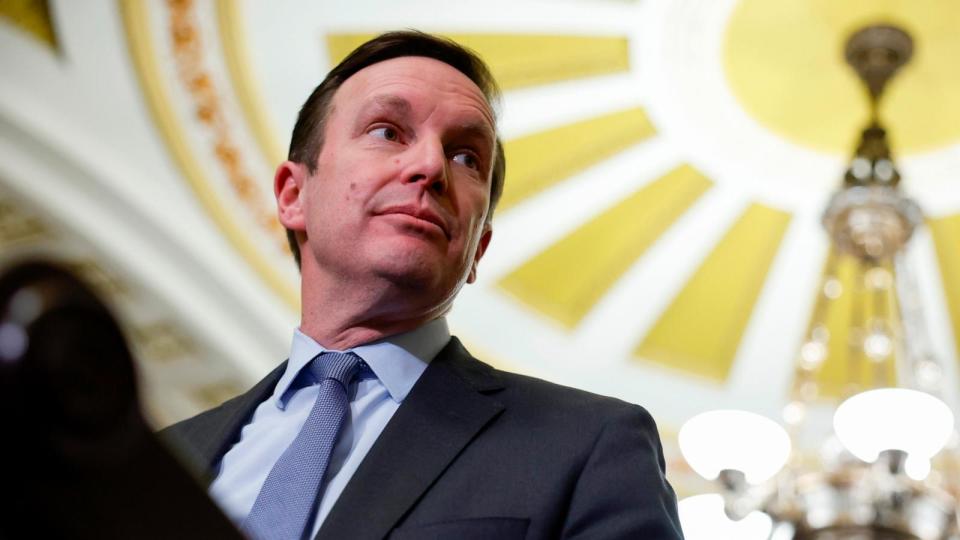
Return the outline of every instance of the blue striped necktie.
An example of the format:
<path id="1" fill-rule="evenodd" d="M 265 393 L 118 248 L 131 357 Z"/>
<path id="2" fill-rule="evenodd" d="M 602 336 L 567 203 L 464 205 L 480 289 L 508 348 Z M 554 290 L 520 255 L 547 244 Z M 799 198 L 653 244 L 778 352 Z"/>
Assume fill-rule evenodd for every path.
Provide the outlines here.
<path id="1" fill-rule="evenodd" d="M 309 363 L 308 368 L 320 385 L 316 402 L 299 434 L 281 456 L 271 470 L 242 528 L 253 538 L 260 540 L 300 540 L 309 534 L 323 479 L 339 434 L 349 413 L 347 390 L 351 380 L 357 374 L 361 359 L 353 353 L 328 352 L 320 354 Z"/>

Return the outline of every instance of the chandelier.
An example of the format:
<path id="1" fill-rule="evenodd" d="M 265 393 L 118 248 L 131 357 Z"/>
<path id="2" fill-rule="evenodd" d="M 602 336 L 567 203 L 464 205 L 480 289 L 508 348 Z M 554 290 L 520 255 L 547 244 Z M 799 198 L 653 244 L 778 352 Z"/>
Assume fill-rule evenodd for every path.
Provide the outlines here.
<path id="1" fill-rule="evenodd" d="M 870 100 L 870 118 L 838 191 L 830 199 L 821 219 L 832 244 L 809 328 L 797 355 L 795 380 L 781 423 L 747 411 L 721 410 L 703 413 L 686 422 L 679 433 L 679 446 L 690 467 L 715 484 L 718 493 L 681 500 L 681 517 L 688 540 L 959 540 L 960 454 L 952 411 L 941 399 L 942 367 L 930 350 L 915 280 L 904 252 L 923 217 L 919 206 L 899 189 L 900 179 L 877 109 L 885 86 L 910 59 L 914 46 L 908 33 L 889 25 L 865 27 L 848 38 L 844 56 L 866 86 Z M 826 358 L 840 349 L 847 355 L 839 386 L 826 389 L 822 372 Z M 843 312 L 845 335 L 831 335 L 831 317 Z"/>

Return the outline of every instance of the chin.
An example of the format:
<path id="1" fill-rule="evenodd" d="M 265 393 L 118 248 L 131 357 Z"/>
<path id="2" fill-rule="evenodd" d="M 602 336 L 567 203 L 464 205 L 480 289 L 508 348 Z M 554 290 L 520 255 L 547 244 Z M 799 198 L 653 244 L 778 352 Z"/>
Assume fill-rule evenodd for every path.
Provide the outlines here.
<path id="1" fill-rule="evenodd" d="M 391 238 L 387 241 L 368 246 L 366 260 L 377 275 L 398 287 L 425 295 L 425 298 L 444 299 L 457 290 L 466 277 L 467 267 L 463 261 L 451 261 L 446 250 L 432 242 L 420 238 L 403 236 Z"/>
<path id="2" fill-rule="evenodd" d="M 433 298 L 439 301 L 452 295 L 463 281 L 462 276 L 452 274 L 447 263 L 430 259 L 413 259 L 406 257 L 396 257 L 383 260 L 377 267 L 377 274 L 395 286 L 422 294 L 429 298 Z"/>

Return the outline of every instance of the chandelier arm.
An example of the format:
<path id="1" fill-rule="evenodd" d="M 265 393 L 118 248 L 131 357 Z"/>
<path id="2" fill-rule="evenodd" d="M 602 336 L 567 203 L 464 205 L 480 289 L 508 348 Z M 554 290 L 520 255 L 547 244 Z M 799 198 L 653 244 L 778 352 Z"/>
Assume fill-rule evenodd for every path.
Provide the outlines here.
<path id="1" fill-rule="evenodd" d="M 765 513 L 772 523 L 766 540 L 960 540 L 960 439 L 949 407 L 943 402 L 943 364 L 932 354 L 915 276 L 905 254 L 914 230 L 924 222 L 919 206 L 899 190 L 900 179 L 880 116 L 881 96 L 895 74 L 906 65 L 913 53 L 913 41 L 905 31 L 888 25 L 874 25 L 854 33 L 847 42 L 845 57 L 866 85 L 870 116 L 840 188 L 831 198 L 821 220 L 832 241 L 805 337 L 798 351 L 789 402 L 783 412 L 790 452 L 778 473 L 757 484 L 748 483 L 744 472 L 724 469 L 716 481 L 728 518 L 745 519 L 756 510 Z M 832 413 L 832 433 L 823 438 L 817 451 L 803 445 L 826 414 Z M 844 402 L 835 402 L 834 369 L 845 370 L 839 393 Z M 846 352 L 845 365 L 830 355 Z M 826 378 L 822 376 L 827 361 L 834 361 Z"/>

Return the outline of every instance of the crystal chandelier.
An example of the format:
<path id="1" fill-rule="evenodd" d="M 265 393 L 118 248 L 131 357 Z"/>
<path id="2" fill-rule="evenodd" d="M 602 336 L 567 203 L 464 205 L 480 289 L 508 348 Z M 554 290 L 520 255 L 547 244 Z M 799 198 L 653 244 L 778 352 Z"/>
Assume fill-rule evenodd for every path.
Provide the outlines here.
<path id="1" fill-rule="evenodd" d="M 678 442 L 689 465 L 702 476 L 717 483 L 718 493 L 681 500 L 681 517 L 688 540 L 761 540 L 960 540 L 957 509 L 960 502 L 960 464 L 953 413 L 941 399 L 941 365 L 930 351 L 916 286 L 904 253 L 913 233 L 924 222 L 920 207 L 899 189 L 900 180 L 877 109 L 885 86 L 912 55 L 913 43 L 907 32 L 893 26 L 869 26 L 850 36 L 844 54 L 869 91 L 871 116 L 839 189 L 831 198 L 821 219 L 832 244 L 808 332 L 798 351 L 795 382 L 781 423 L 746 411 L 711 411 L 692 418 L 681 429 Z M 827 357 L 841 350 L 847 359 L 838 388 L 824 388 L 822 372 Z M 844 335 L 831 335 L 831 315 L 844 312 Z M 832 434 L 816 433 L 816 427 L 832 423 Z M 843 399 L 838 405 L 828 399 L 831 394 Z"/>

